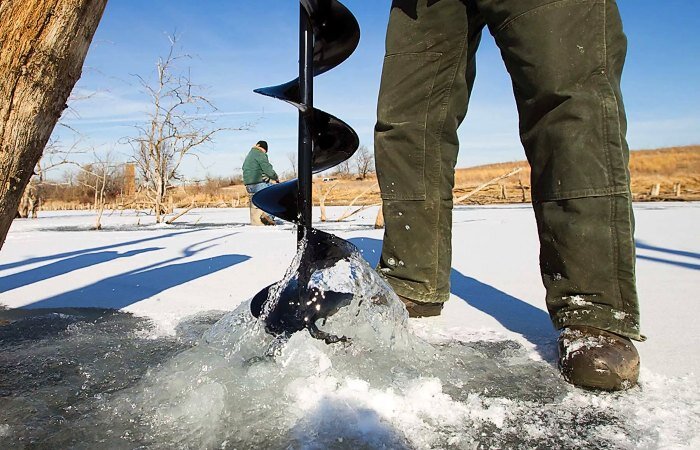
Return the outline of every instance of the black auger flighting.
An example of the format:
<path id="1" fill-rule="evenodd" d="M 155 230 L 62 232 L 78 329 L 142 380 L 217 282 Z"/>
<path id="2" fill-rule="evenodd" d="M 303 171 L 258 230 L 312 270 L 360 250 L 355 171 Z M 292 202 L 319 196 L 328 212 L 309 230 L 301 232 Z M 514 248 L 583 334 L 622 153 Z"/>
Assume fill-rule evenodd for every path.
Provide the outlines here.
<path id="1" fill-rule="evenodd" d="M 337 0 L 300 0 L 299 78 L 282 85 L 258 89 L 255 92 L 288 102 L 299 110 L 299 151 L 298 156 L 299 178 L 268 187 L 254 195 L 252 201 L 261 210 L 287 221 L 298 224 L 298 266 L 292 276 L 259 292 L 252 300 L 251 313 L 264 321 L 267 332 L 276 335 L 290 335 L 305 328 L 315 337 L 330 343 L 347 340 L 323 332 L 317 328 L 316 321 L 328 317 L 352 300 L 353 294 L 320 290 L 309 285 L 313 274 L 317 271 L 329 268 L 344 259 L 349 259 L 357 250 L 351 243 L 311 227 L 312 195 L 312 175 L 335 166 L 350 158 L 359 146 L 358 136 L 352 128 L 334 116 L 313 107 L 313 78 L 339 65 L 353 53 L 359 42 L 360 32 L 359 25 L 350 11 Z"/>

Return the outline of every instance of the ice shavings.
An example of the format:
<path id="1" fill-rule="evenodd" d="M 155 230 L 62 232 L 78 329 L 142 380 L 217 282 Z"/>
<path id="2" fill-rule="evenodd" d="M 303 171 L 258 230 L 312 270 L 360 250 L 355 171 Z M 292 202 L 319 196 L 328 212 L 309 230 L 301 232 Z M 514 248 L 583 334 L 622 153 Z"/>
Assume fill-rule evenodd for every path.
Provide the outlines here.
<path id="1" fill-rule="evenodd" d="M 613 317 L 618 320 L 626 320 L 629 316 L 629 314 L 621 311 L 616 311 L 613 313 Z"/>
<path id="2" fill-rule="evenodd" d="M 0 425 L 0 437 L 9 437 L 11 433 L 11 429 L 9 425 L 5 424 L 1 424 L 3 425 Z"/>
<path id="3" fill-rule="evenodd" d="M 574 296 L 570 296 L 561 298 L 565 301 L 567 301 L 571 304 L 577 306 L 593 306 L 593 303 L 586 301 L 582 296 L 576 295 Z"/>

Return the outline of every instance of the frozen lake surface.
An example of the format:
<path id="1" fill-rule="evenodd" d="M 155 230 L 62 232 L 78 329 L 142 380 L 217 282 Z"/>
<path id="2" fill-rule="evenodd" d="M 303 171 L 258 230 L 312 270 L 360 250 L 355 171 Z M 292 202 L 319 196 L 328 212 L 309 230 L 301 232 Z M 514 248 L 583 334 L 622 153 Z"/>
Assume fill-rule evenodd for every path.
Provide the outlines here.
<path id="1" fill-rule="evenodd" d="M 650 340 L 638 345 L 643 360 L 640 386 L 626 393 L 593 393 L 570 387 L 556 371 L 556 336 L 545 311 L 537 263 L 538 247 L 533 215 L 528 206 L 466 207 L 456 209 L 451 299 L 440 318 L 406 320 L 391 298 L 382 304 L 365 302 L 330 324 L 355 335 L 352 344 L 328 346 L 299 332 L 285 346 L 274 343 L 247 314 L 247 301 L 261 288 L 280 279 L 295 254 L 295 234 L 290 225 L 257 229 L 244 225 L 248 210 L 195 210 L 173 225 L 147 225 L 153 218 L 116 212 L 104 218 L 105 231 L 89 231 L 93 216 L 86 212 L 46 213 L 38 220 L 16 220 L 0 256 L 0 337 L 0 440 L 11 447 L 96 448 L 460 448 L 700 448 L 700 412 L 698 296 L 700 261 L 700 204 L 636 204 L 639 288 L 642 311 L 642 331 Z M 380 254 L 382 232 L 371 228 L 377 209 L 369 209 L 348 222 L 318 224 L 320 228 L 354 242 L 373 267 Z M 345 208 L 330 208 L 329 217 L 339 217 Z"/>

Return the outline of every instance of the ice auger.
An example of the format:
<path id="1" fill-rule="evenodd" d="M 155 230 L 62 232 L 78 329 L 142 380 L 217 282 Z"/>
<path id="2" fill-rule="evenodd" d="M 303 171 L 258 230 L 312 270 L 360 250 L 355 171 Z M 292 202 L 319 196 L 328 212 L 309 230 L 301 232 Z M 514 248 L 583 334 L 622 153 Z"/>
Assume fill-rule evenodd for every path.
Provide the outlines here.
<path id="1" fill-rule="evenodd" d="M 360 33 L 358 22 L 349 10 L 337 0 L 300 0 L 299 61 L 299 78 L 282 85 L 256 89 L 257 93 L 288 102 L 299 110 L 298 178 L 271 186 L 255 194 L 251 201 L 260 209 L 279 218 L 297 224 L 298 252 L 293 267 L 294 273 L 283 280 L 260 291 L 251 301 L 251 313 L 264 321 L 268 333 L 280 336 L 288 335 L 306 328 L 315 337 L 330 343 L 346 340 L 345 338 L 331 335 L 318 329 L 316 322 L 331 315 L 351 302 L 353 294 L 318 289 L 309 285 L 314 272 L 332 267 L 341 260 L 350 258 L 357 250 L 354 245 L 335 236 L 312 228 L 312 175 L 335 166 L 350 158 L 360 146 L 358 136 L 351 127 L 336 117 L 313 107 L 313 85 L 314 77 L 330 70 L 345 61 L 354 51 L 359 43 Z"/>

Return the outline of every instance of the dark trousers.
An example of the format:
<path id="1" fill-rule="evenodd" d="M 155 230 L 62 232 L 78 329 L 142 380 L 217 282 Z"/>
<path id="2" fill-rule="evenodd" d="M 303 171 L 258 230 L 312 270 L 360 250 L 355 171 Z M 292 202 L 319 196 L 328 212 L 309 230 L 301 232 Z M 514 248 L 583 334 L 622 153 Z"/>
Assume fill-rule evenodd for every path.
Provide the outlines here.
<path id="1" fill-rule="evenodd" d="M 423 302 L 445 302 L 450 296 L 452 193 L 458 148 L 457 128 L 464 119 L 476 72 L 475 56 L 484 27 L 493 35 L 512 80 L 520 121 L 520 135 L 531 170 L 533 204 L 539 232 L 541 274 L 547 292 L 546 303 L 555 326 L 590 325 L 640 340 L 638 303 L 635 284 L 635 258 L 625 114 L 620 89 L 620 79 L 626 52 L 626 40 L 615 0 L 394 0 L 388 29 L 375 135 L 376 166 L 383 199 L 386 225 L 380 270 L 399 295 Z"/>

